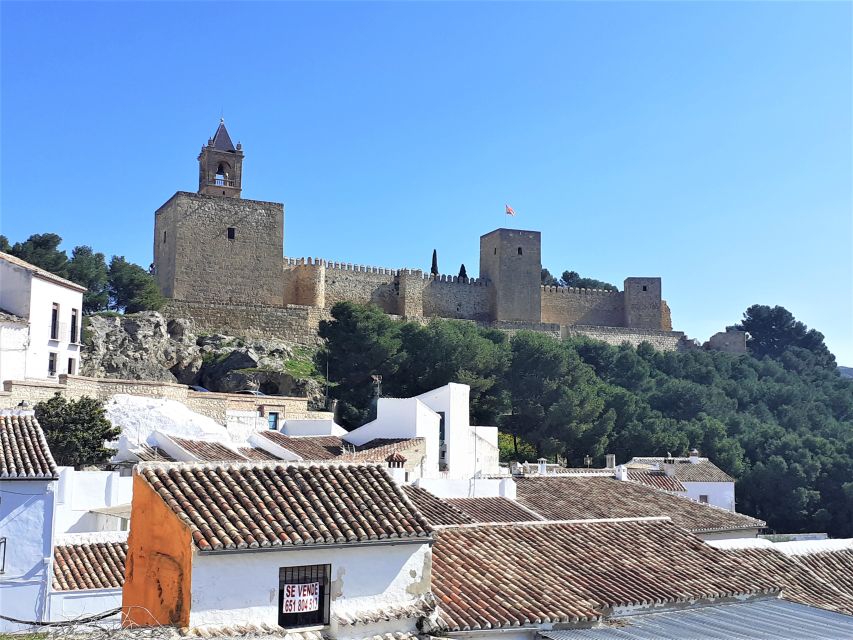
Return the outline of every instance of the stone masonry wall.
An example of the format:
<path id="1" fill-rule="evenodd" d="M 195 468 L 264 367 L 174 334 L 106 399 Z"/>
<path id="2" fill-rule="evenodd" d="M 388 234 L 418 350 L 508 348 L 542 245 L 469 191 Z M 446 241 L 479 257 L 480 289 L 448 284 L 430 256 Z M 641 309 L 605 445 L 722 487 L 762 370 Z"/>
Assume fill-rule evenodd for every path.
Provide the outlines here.
<path id="1" fill-rule="evenodd" d="M 365 304 L 370 303 L 377 305 L 387 313 L 394 314 L 399 313 L 399 290 L 395 280 L 398 271 L 386 268 L 330 262 L 326 263 L 325 280 L 325 309 L 331 309 L 337 302 L 348 301 Z"/>
<path id="2" fill-rule="evenodd" d="M 160 288 L 167 296 L 180 300 L 282 305 L 283 205 L 278 203 L 201 195 L 179 191 L 155 213 L 155 274 Z M 229 229 L 233 229 L 234 239 L 228 237 Z"/>
<path id="3" fill-rule="evenodd" d="M 330 313 L 325 309 L 313 307 L 290 305 L 286 307 L 270 307 L 258 305 L 243 305 L 185 302 L 170 300 L 161 312 L 168 318 L 180 318 L 191 320 L 195 333 L 219 333 L 244 337 L 275 338 L 306 346 L 315 346 L 320 342 L 317 334 L 320 320 L 331 319 Z"/>
<path id="4" fill-rule="evenodd" d="M 278 412 L 281 419 L 308 417 L 318 419 L 331 417 L 327 412 L 309 412 L 307 406 L 307 398 L 268 396 L 259 397 L 236 394 L 191 391 L 186 385 L 164 382 L 112 379 L 99 379 L 80 376 L 70 376 L 61 374 L 57 383 L 31 380 L 19 381 L 5 381 L 3 390 L 0 394 L 0 408 L 11 408 L 23 401 L 29 402 L 30 406 L 49 399 L 58 393 L 69 400 L 86 396 L 105 401 L 116 394 L 124 394 L 179 401 L 188 406 L 191 410 L 211 418 L 222 424 L 226 424 L 228 411 L 258 411 L 262 416 L 271 411 Z"/>
<path id="5" fill-rule="evenodd" d="M 660 351 L 675 351 L 685 348 L 685 336 L 683 332 L 669 332 L 644 329 L 590 326 L 565 326 L 561 327 L 561 336 L 565 338 L 573 336 L 584 336 L 616 346 L 626 342 L 635 347 L 644 342 L 648 342 L 656 349 Z"/>
<path id="6" fill-rule="evenodd" d="M 622 292 L 617 292 L 594 289 L 583 289 L 548 286 L 542 286 L 542 322 L 566 325 L 597 325 L 613 327 L 620 327 L 624 325 L 624 297 Z"/>
<path id="7" fill-rule="evenodd" d="M 427 276 L 424 281 L 422 315 L 429 317 L 438 317 L 486 321 L 490 320 L 490 293 L 488 284 L 478 279 L 472 279 L 460 281 L 457 276 L 441 276 L 433 277 Z"/>

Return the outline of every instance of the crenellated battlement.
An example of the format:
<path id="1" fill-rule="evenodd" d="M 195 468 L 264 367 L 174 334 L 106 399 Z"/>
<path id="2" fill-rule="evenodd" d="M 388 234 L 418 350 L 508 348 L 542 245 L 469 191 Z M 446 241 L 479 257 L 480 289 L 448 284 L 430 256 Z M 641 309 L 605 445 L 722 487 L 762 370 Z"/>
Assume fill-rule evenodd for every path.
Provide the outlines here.
<path id="1" fill-rule="evenodd" d="M 623 292 L 603 289 L 594 289 L 570 287 L 565 287 L 546 285 L 541 285 L 542 293 L 548 293 L 595 296 L 617 296 L 622 294 Z"/>
<path id="2" fill-rule="evenodd" d="M 458 275 L 456 276 L 441 274 L 436 275 L 429 273 L 424 273 L 423 278 L 426 281 L 430 282 L 455 283 L 476 286 L 489 286 L 490 282 L 486 279 L 482 278 L 460 278 Z"/>

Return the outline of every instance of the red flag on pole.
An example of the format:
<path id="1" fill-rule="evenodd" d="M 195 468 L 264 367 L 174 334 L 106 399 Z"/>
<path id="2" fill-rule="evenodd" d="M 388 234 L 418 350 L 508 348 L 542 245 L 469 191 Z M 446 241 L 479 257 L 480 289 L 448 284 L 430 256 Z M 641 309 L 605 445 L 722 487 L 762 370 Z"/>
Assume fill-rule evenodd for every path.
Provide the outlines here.
<path id="1" fill-rule="evenodd" d="M 517 215 L 516 214 L 513 208 L 511 207 L 507 204 L 505 204 L 506 215 L 513 216 Z"/>

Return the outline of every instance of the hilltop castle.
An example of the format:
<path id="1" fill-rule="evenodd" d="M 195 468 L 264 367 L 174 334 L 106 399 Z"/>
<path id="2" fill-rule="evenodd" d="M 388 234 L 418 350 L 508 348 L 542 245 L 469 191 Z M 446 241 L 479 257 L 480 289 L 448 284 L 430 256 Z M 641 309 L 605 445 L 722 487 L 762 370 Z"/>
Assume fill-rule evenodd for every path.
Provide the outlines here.
<path id="1" fill-rule="evenodd" d="M 280 203 L 242 199 L 243 152 L 240 144 L 234 145 L 223 121 L 199 153 L 199 184 L 197 193 L 178 191 L 155 213 L 154 260 L 156 279 L 163 294 L 171 300 L 166 312 L 193 319 L 200 328 L 226 332 L 281 333 L 299 342 L 311 342 L 317 324 L 339 300 L 375 304 L 390 314 L 417 319 L 435 317 L 465 319 L 508 329 L 528 328 L 563 335 L 581 333 L 611 342 L 648 340 L 660 348 L 675 349 L 684 334 L 672 332 L 669 308 L 661 296 L 660 277 L 629 277 L 622 292 L 541 286 L 541 232 L 499 228 L 480 237 L 480 277 L 435 276 L 419 270 L 361 266 L 318 259 L 284 257 L 284 206 Z"/>

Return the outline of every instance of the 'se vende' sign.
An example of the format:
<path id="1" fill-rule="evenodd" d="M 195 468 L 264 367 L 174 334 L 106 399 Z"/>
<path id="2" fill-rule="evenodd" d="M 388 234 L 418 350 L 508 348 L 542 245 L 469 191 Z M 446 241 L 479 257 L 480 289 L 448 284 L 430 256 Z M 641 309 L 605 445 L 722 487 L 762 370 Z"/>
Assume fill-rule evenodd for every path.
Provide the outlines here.
<path id="1" fill-rule="evenodd" d="M 319 582 L 313 582 L 302 584 L 288 584 L 284 585 L 284 592 L 282 608 L 283 613 L 299 613 L 319 610 Z"/>

